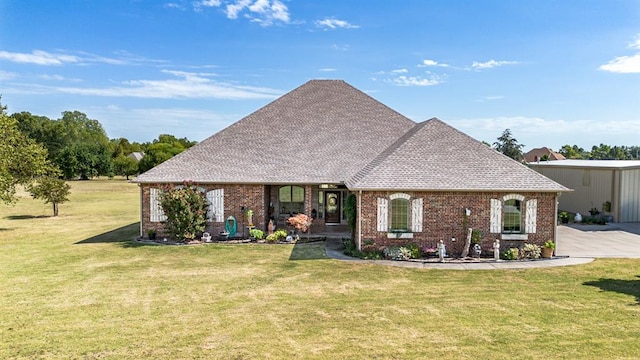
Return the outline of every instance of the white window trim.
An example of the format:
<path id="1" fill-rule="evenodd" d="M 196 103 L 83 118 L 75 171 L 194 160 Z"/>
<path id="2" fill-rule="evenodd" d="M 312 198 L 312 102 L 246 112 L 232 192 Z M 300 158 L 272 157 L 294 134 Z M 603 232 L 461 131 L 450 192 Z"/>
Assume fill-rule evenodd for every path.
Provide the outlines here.
<path id="1" fill-rule="evenodd" d="M 388 232 L 389 228 L 391 212 L 389 205 L 391 200 L 402 199 L 409 201 L 409 230 L 406 232 L 392 232 L 387 234 L 388 238 L 413 238 L 413 233 L 423 231 L 424 202 L 423 198 L 417 198 L 411 199 L 411 195 L 404 193 L 395 193 L 386 198 L 377 198 L 377 232 Z"/>
<path id="2" fill-rule="evenodd" d="M 528 240 L 528 234 L 536 233 L 537 229 L 537 199 L 530 199 L 525 202 L 525 212 L 524 217 L 525 221 L 524 228 L 524 233 L 520 234 L 510 233 L 502 233 L 503 229 L 502 212 L 502 207 L 505 201 L 514 199 L 519 200 L 521 204 L 525 201 L 525 196 L 518 194 L 508 194 L 501 199 L 491 199 L 490 206 L 490 233 L 501 234 L 501 238 L 505 240 Z"/>

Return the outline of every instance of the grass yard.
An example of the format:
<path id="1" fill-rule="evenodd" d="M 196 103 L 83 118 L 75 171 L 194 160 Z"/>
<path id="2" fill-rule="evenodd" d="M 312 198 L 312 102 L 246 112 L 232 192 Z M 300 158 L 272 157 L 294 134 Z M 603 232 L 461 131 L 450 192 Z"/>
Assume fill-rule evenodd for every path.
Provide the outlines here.
<path id="1" fill-rule="evenodd" d="M 96 180 L 72 183 L 71 202 L 60 205 L 60 217 L 52 218 L 50 207 L 23 194 L 15 207 L 0 205 L 0 359 L 143 359 L 358 359 L 640 359 L 640 260 L 621 259 L 603 260 L 580 266 L 524 270 L 456 271 L 414 269 L 354 264 L 325 258 L 322 244 L 272 245 L 140 246 L 131 241 L 138 233 L 139 199 L 138 186 L 121 180 Z"/>

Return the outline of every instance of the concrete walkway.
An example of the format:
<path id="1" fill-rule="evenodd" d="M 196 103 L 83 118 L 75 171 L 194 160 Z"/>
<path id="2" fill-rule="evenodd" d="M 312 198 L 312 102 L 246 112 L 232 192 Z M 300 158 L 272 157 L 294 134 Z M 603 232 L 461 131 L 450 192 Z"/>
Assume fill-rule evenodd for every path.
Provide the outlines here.
<path id="1" fill-rule="evenodd" d="M 364 260 L 348 257 L 342 253 L 343 246 L 341 238 L 328 238 L 326 242 L 326 254 L 331 258 L 358 263 L 413 268 L 424 268 L 458 270 L 524 269 L 576 265 L 592 262 L 596 258 L 640 258 L 640 223 L 626 223 L 622 224 L 608 224 L 603 226 L 593 225 L 583 225 L 573 224 L 569 226 L 558 226 L 558 239 L 555 258 L 549 259 L 543 259 L 527 261 L 502 261 L 464 262 L 448 262 L 442 263 L 430 261 L 401 261 L 379 260 Z"/>

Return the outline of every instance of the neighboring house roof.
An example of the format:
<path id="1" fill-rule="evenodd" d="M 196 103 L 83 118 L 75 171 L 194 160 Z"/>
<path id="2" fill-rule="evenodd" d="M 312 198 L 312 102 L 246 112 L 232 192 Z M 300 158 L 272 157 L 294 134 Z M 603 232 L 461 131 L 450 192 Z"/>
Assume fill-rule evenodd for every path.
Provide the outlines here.
<path id="1" fill-rule="evenodd" d="M 136 181 L 143 183 L 176 183 L 188 180 L 200 183 L 263 184 L 334 184 L 345 183 L 350 189 L 403 189 L 472 191 L 477 190 L 540 191 L 567 191 L 568 189 L 477 141 L 437 119 L 418 124 L 400 114 L 341 80 L 312 80 L 299 87 L 207 139 L 139 176 Z"/>
<path id="2" fill-rule="evenodd" d="M 538 164 L 530 164 L 534 167 L 547 167 L 545 166 L 554 167 L 570 168 L 607 169 L 640 169 L 640 160 L 587 160 L 569 159 L 559 162 L 542 162 Z"/>
<path id="3" fill-rule="evenodd" d="M 535 148 L 524 154 L 525 161 L 530 163 L 535 162 L 541 161 L 544 156 L 546 155 L 550 161 L 557 160 L 565 160 L 564 156 L 546 147 L 539 148 Z"/>
<path id="4" fill-rule="evenodd" d="M 378 189 L 399 190 L 472 191 L 478 190 L 489 191 L 493 190 L 506 191 L 568 191 L 570 190 L 520 163 L 504 155 L 435 118 L 418 124 L 382 153 L 355 176 L 345 183 L 349 189 L 371 190 Z"/>
<path id="5" fill-rule="evenodd" d="M 140 161 L 144 156 L 144 152 L 132 152 L 127 156 L 137 161 Z"/>
<path id="6" fill-rule="evenodd" d="M 403 134 L 414 126 L 414 122 L 341 80 L 311 80 L 253 113 L 138 177 L 137 182 L 181 182 L 186 179 L 198 182 L 225 183 L 340 183 L 352 176 Z"/>

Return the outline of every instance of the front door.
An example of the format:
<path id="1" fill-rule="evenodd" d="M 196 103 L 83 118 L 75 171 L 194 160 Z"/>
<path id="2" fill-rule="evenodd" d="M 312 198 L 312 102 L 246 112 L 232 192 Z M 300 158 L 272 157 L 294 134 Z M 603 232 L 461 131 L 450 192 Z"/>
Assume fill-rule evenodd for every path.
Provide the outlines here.
<path id="1" fill-rule="evenodd" d="M 325 223 L 330 224 L 340 224 L 341 209 L 340 204 L 340 197 L 341 191 L 325 191 L 325 197 L 324 201 L 325 205 Z"/>

